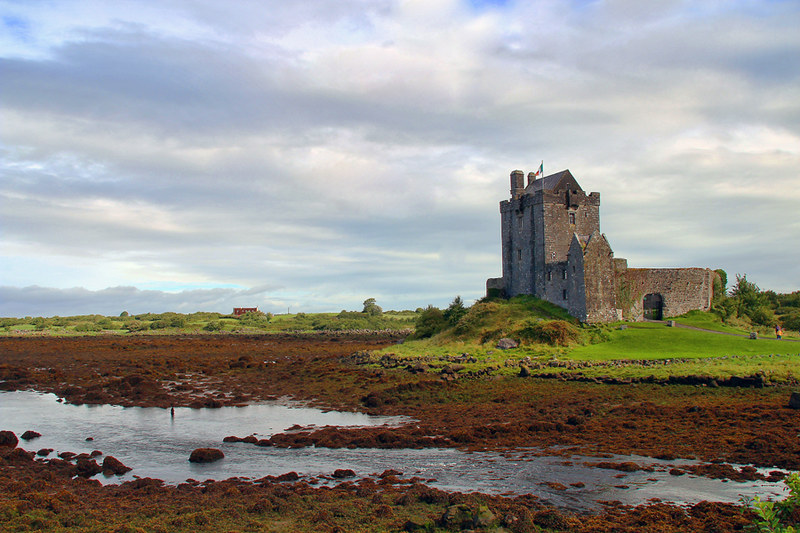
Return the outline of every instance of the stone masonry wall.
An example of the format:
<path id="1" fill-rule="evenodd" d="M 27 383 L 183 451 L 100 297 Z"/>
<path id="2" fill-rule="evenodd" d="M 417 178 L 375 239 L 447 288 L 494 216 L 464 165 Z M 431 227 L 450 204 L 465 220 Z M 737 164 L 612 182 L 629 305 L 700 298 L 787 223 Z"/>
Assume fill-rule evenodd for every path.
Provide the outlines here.
<path id="1" fill-rule="evenodd" d="M 591 323 L 615 321 L 621 318 L 617 310 L 616 293 L 616 279 L 613 252 L 606 238 L 597 231 L 591 237 L 584 251 L 586 317 L 584 320 Z"/>
<path id="2" fill-rule="evenodd" d="M 717 275 L 711 270 L 706 268 L 665 268 L 651 269 L 629 268 L 624 271 L 622 280 L 630 294 L 633 304 L 629 310 L 624 310 L 626 319 L 643 320 L 643 300 L 646 295 L 652 293 L 662 294 L 663 302 L 663 316 L 667 317 L 680 315 L 694 309 L 709 310 L 711 303 L 713 275 Z"/>

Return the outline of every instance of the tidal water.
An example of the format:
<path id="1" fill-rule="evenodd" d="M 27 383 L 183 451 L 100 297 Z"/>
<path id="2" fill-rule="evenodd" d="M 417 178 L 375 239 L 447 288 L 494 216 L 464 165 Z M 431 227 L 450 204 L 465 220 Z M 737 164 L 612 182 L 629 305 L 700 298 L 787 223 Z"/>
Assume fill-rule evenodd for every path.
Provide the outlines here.
<path id="1" fill-rule="evenodd" d="M 59 403 L 54 395 L 20 391 L 0 393 L 0 429 L 13 431 L 19 436 L 27 430 L 38 431 L 43 437 L 19 444 L 27 450 L 54 449 L 50 457 L 61 451 L 80 453 L 96 450 L 115 457 L 134 470 L 123 476 L 106 478 L 101 474 L 96 477 L 104 483 L 116 483 L 140 477 L 155 477 L 170 483 L 179 483 L 191 479 L 200 480 L 239 477 L 254 479 L 294 471 L 306 477 L 328 476 L 338 469 L 352 469 L 361 477 L 379 474 L 389 468 L 402 471 L 406 478 L 416 476 L 430 480 L 429 485 L 442 489 L 466 492 L 533 494 L 556 506 L 575 509 L 595 509 L 601 500 L 637 504 L 656 498 L 677 504 L 694 503 L 702 500 L 737 502 L 742 495 L 781 498 L 787 494 L 782 483 L 723 481 L 688 475 L 672 476 L 667 471 L 673 466 L 692 464 L 687 460 L 666 461 L 634 456 L 616 456 L 603 461 L 631 461 L 657 467 L 655 472 L 632 472 L 618 478 L 620 471 L 586 467 L 582 462 L 599 462 L 595 457 L 534 457 L 524 452 L 505 454 L 432 448 L 419 450 L 339 449 L 318 448 L 284 449 L 240 443 L 222 443 L 227 435 L 268 437 L 294 426 L 358 426 L 395 425 L 406 421 L 398 418 L 369 416 L 364 414 L 327 411 L 275 402 L 248 406 L 213 409 L 176 408 L 174 418 L 168 409 L 109 406 L 72 405 Z M 195 464 L 187 461 L 191 451 L 199 446 L 223 449 L 226 458 L 212 464 Z M 567 490 L 557 490 L 546 483 L 561 483 Z M 569 486 L 577 481 L 586 485 L 580 488 Z"/>

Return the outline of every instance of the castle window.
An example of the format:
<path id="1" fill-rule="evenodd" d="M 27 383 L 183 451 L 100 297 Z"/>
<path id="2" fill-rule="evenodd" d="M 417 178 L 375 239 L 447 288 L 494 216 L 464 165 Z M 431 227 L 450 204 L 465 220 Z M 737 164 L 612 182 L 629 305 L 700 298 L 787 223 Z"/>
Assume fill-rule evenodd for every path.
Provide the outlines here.
<path id="1" fill-rule="evenodd" d="M 565 281 L 567 278 L 567 271 L 568 270 L 564 269 L 562 271 L 562 277 Z"/>
<path id="2" fill-rule="evenodd" d="M 565 289 L 563 290 L 562 291 L 562 298 L 563 300 L 567 300 L 568 298 L 567 290 Z"/>
<path id="3" fill-rule="evenodd" d="M 576 216 L 574 212 L 570 212 L 569 215 L 569 222 L 571 225 L 575 225 L 576 221 Z"/>
<path id="4" fill-rule="evenodd" d="M 520 262 L 522 259 L 522 251 L 523 250 L 519 249 L 516 251 L 518 252 L 517 257 Z"/>
<path id="5" fill-rule="evenodd" d="M 552 279 L 552 273 L 553 272 L 549 271 L 547 273 L 547 281 L 551 281 Z"/>

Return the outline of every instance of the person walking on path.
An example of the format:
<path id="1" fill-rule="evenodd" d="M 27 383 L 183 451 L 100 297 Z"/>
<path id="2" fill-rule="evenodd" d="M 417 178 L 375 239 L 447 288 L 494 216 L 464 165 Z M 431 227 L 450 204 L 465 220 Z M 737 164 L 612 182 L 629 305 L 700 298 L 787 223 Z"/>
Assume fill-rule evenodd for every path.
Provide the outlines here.
<path id="1" fill-rule="evenodd" d="M 781 340 L 782 336 L 782 330 L 779 324 L 776 324 L 775 329 L 776 336 L 777 340 Z"/>

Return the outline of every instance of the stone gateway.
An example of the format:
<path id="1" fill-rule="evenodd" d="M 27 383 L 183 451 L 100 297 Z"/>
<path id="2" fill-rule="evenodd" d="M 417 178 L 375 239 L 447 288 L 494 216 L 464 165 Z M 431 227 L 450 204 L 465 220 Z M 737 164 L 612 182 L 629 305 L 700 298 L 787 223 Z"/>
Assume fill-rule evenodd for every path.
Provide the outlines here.
<path id="1" fill-rule="evenodd" d="M 508 297 L 529 294 L 563 307 L 573 316 L 584 322 L 607 322 L 625 319 L 635 320 L 656 319 L 683 314 L 694 309 L 707 310 L 711 307 L 713 281 L 717 274 L 709 268 L 660 268 L 654 269 L 628 268 L 626 259 L 615 258 L 606 236 L 600 232 L 599 223 L 600 194 L 596 192 L 586 194 L 568 169 L 536 180 L 535 173 L 528 173 L 528 184 L 524 187 L 524 174 L 520 169 L 511 172 L 511 199 L 500 202 L 502 245 L 502 277 L 487 279 L 487 295 Z"/>

